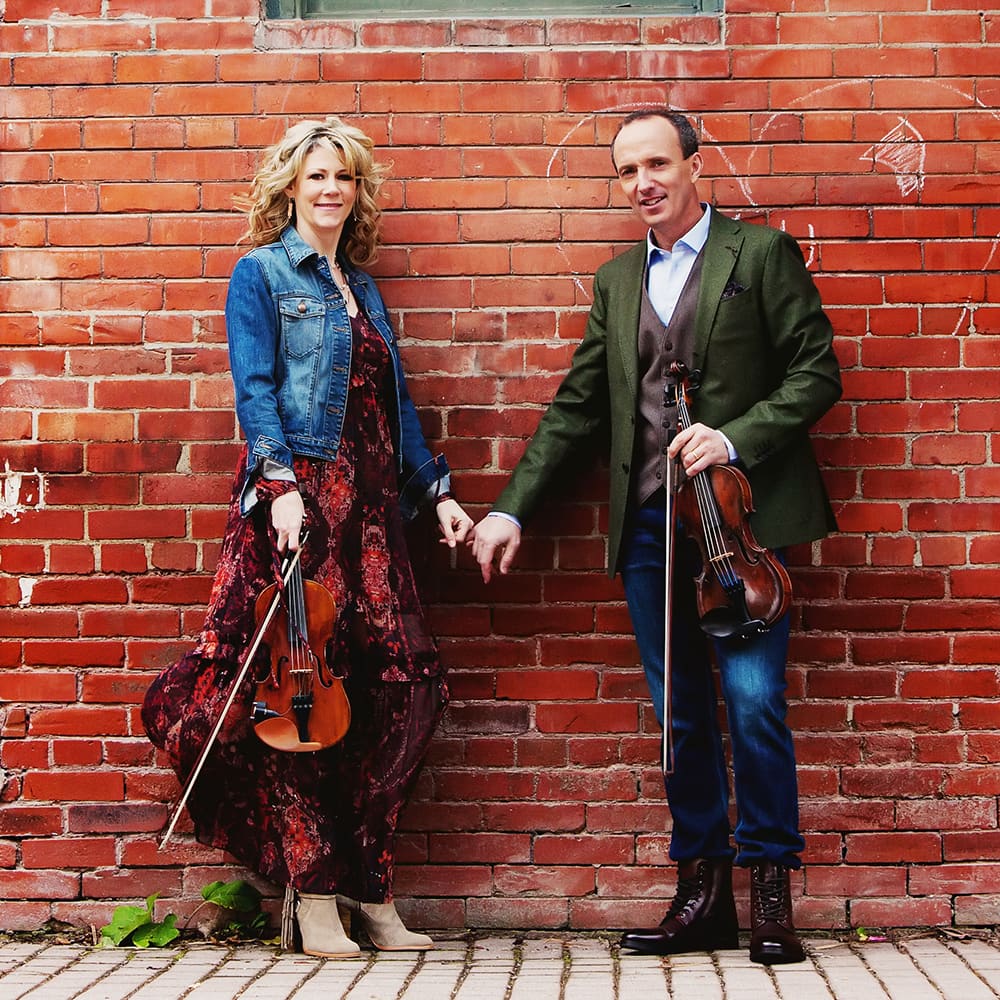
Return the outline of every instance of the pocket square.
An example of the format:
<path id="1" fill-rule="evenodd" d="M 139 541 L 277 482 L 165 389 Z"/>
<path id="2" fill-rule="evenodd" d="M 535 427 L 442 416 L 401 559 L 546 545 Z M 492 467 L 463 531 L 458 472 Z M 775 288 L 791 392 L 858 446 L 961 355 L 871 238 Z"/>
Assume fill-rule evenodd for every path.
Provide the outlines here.
<path id="1" fill-rule="evenodd" d="M 734 280 L 730 280 L 725 287 L 722 294 L 721 299 L 724 300 L 734 297 L 742 292 L 746 291 L 746 287 Z"/>

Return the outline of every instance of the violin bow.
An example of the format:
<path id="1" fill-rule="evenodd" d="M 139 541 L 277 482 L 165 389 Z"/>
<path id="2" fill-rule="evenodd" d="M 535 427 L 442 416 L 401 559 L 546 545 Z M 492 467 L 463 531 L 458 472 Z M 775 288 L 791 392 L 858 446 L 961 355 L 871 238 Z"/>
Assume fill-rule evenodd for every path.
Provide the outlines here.
<path id="1" fill-rule="evenodd" d="M 217 737 L 270 623 L 281 602 L 284 587 L 288 582 L 299 560 L 307 535 L 304 534 L 298 548 L 293 555 L 287 557 L 281 571 L 282 588 L 277 590 L 265 616 L 259 624 L 252 643 L 244 659 L 242 666 L 231 687 L 229 694 L 216 723 L 202 750 L 197 762 L 186 783 L 182 796 L 176 806 L 168 827 L 157 847 L 161 850 L 165 848 L 170 838 Z"/>
<path id="2" fill-rule="evenodd" d="M 675 520 L 674 513 L 674 494 L 675 462 L 666 457 L 664 481 L 666 493 L 664 575 L 665 579 L 664 602 L 664 665 L 662 713 L 661 768 L 665 777 L 674 772 L 674 752 L 672 730 L 671 691 L 672 656 L 672 594 Z"/>

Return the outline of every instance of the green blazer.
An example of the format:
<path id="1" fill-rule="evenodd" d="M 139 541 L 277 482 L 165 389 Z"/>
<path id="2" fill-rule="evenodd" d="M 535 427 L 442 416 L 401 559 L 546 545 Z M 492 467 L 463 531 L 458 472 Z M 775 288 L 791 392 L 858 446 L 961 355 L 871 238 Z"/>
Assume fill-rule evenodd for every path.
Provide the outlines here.
<path id="1" fill-rule="evenodd" d="M 705 248 L 694 338 L 694 367 L 701 371 L 701 386 L 691 396 L 692 419 L 722 431 L 731 441 L 750 480 L 756 511 L 750 523 L 759 542 L 770 549 L 821 538 L 836 525 L 807 431 L 841 396 L 839 365 L 832 348 L 832 328 L 796 241 L 778 230 L 734 220 L 713 211 Z M 592 306 L 585 334 L 575 353 L 568 372 L 493 509 L 527 521 L 540 504 L 548 488 L 590 456 L 592 442 L 610 437 L 609 575 L 616 574 L 627 517 L 634 454 L 639 385 L 638 330 L 646 241 L 602 266 L 595 275 Z"/>

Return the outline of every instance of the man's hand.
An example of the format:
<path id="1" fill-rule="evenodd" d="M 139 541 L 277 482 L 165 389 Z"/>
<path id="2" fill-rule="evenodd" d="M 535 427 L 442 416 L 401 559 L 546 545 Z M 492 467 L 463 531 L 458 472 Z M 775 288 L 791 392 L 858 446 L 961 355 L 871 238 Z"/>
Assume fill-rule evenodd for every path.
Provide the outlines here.
<path id="1" fill-rule="evenodd" d="M 294 553 L 299 547 L 299 538 L 304 518 L 304 506 L 300 492 L 296 489 L 285 493 L 273 500 L 271 504 L 271 522 L 277 533 L 277 546 L 279 553 L 284 553 L 287 548 Z"/>
<path id="2" fill-rule="evenodd" d="M 498 570 L 504 576 L 512 565 L 520 544 L 521 530 L 515 523 L 504 517 L 488 515 L 475 526 L 468 541 L 472 548 L 473 556 L 480 565 L 483 582 L 488 583 L 492 576 L 495 555 L 500 554 Z"/>
<path id="3" fill-rule="evenodd" d="M 673 461 L 680 455 L 682 465 L 687 476 L 692 477 L 712 465 L 729 465 L 730 458 L 726 440 L 720 432 L 700 423 L 696 423 L 679 432 L 673 440 L 668 450 L 668 458 Z"/>
<path id="4" fill-rule="evenodd" d="M 449 498 L 441 501 L 436 507 L 436 513 L 443 536 L 441 542 L 454 549 L 457 543 L 466 540 L 473 529 L 473 520 L 454 499 Z"/>

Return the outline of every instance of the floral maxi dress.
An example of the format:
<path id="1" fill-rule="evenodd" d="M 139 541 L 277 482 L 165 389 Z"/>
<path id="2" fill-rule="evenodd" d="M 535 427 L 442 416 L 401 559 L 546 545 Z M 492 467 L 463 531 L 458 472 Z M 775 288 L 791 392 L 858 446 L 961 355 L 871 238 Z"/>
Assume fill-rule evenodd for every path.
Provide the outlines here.
<path id="1" fill-rule="evenodd" d="M 198 841 L 227 850 L 245 865 L 276 883 L 309 892 L 340 893 L 361 901 L 378 902 L 391 898 L 396 825 L 448 696 L 435 645 L 417 596 L 398 504 L 396 463 L 386 400 L 393 398 L 392 365 L 383 339 L 363 315 L 352 319 L 352 369 L 342 439 L 335 462 L 295 457 L 296 482 L 305 502 L 308 539 L 302 553 L 303 575 L 324 584 L 333 594 L 338 615 L 326 662 L 343 678 L 353 714 L 346 738 L 329 749 L 302 753 L 273 750 L 255 735 L 249 718 L 257 680 L 268 667 L 267 650 L 262 650 L 244 682 L 190 796 L 188 806 Z M 268 502 L 289 487 L 277 481 L 258 482 L 258 502 L 246 517 L 240 515 L 238 475 L 206 619 L 197 647 L 152 682 L 141 714 L 150 740 L 165 753 L 182 782 L 192 770 L 215 723 L 255 630 L 255 596 L 277 576 Z"/>

